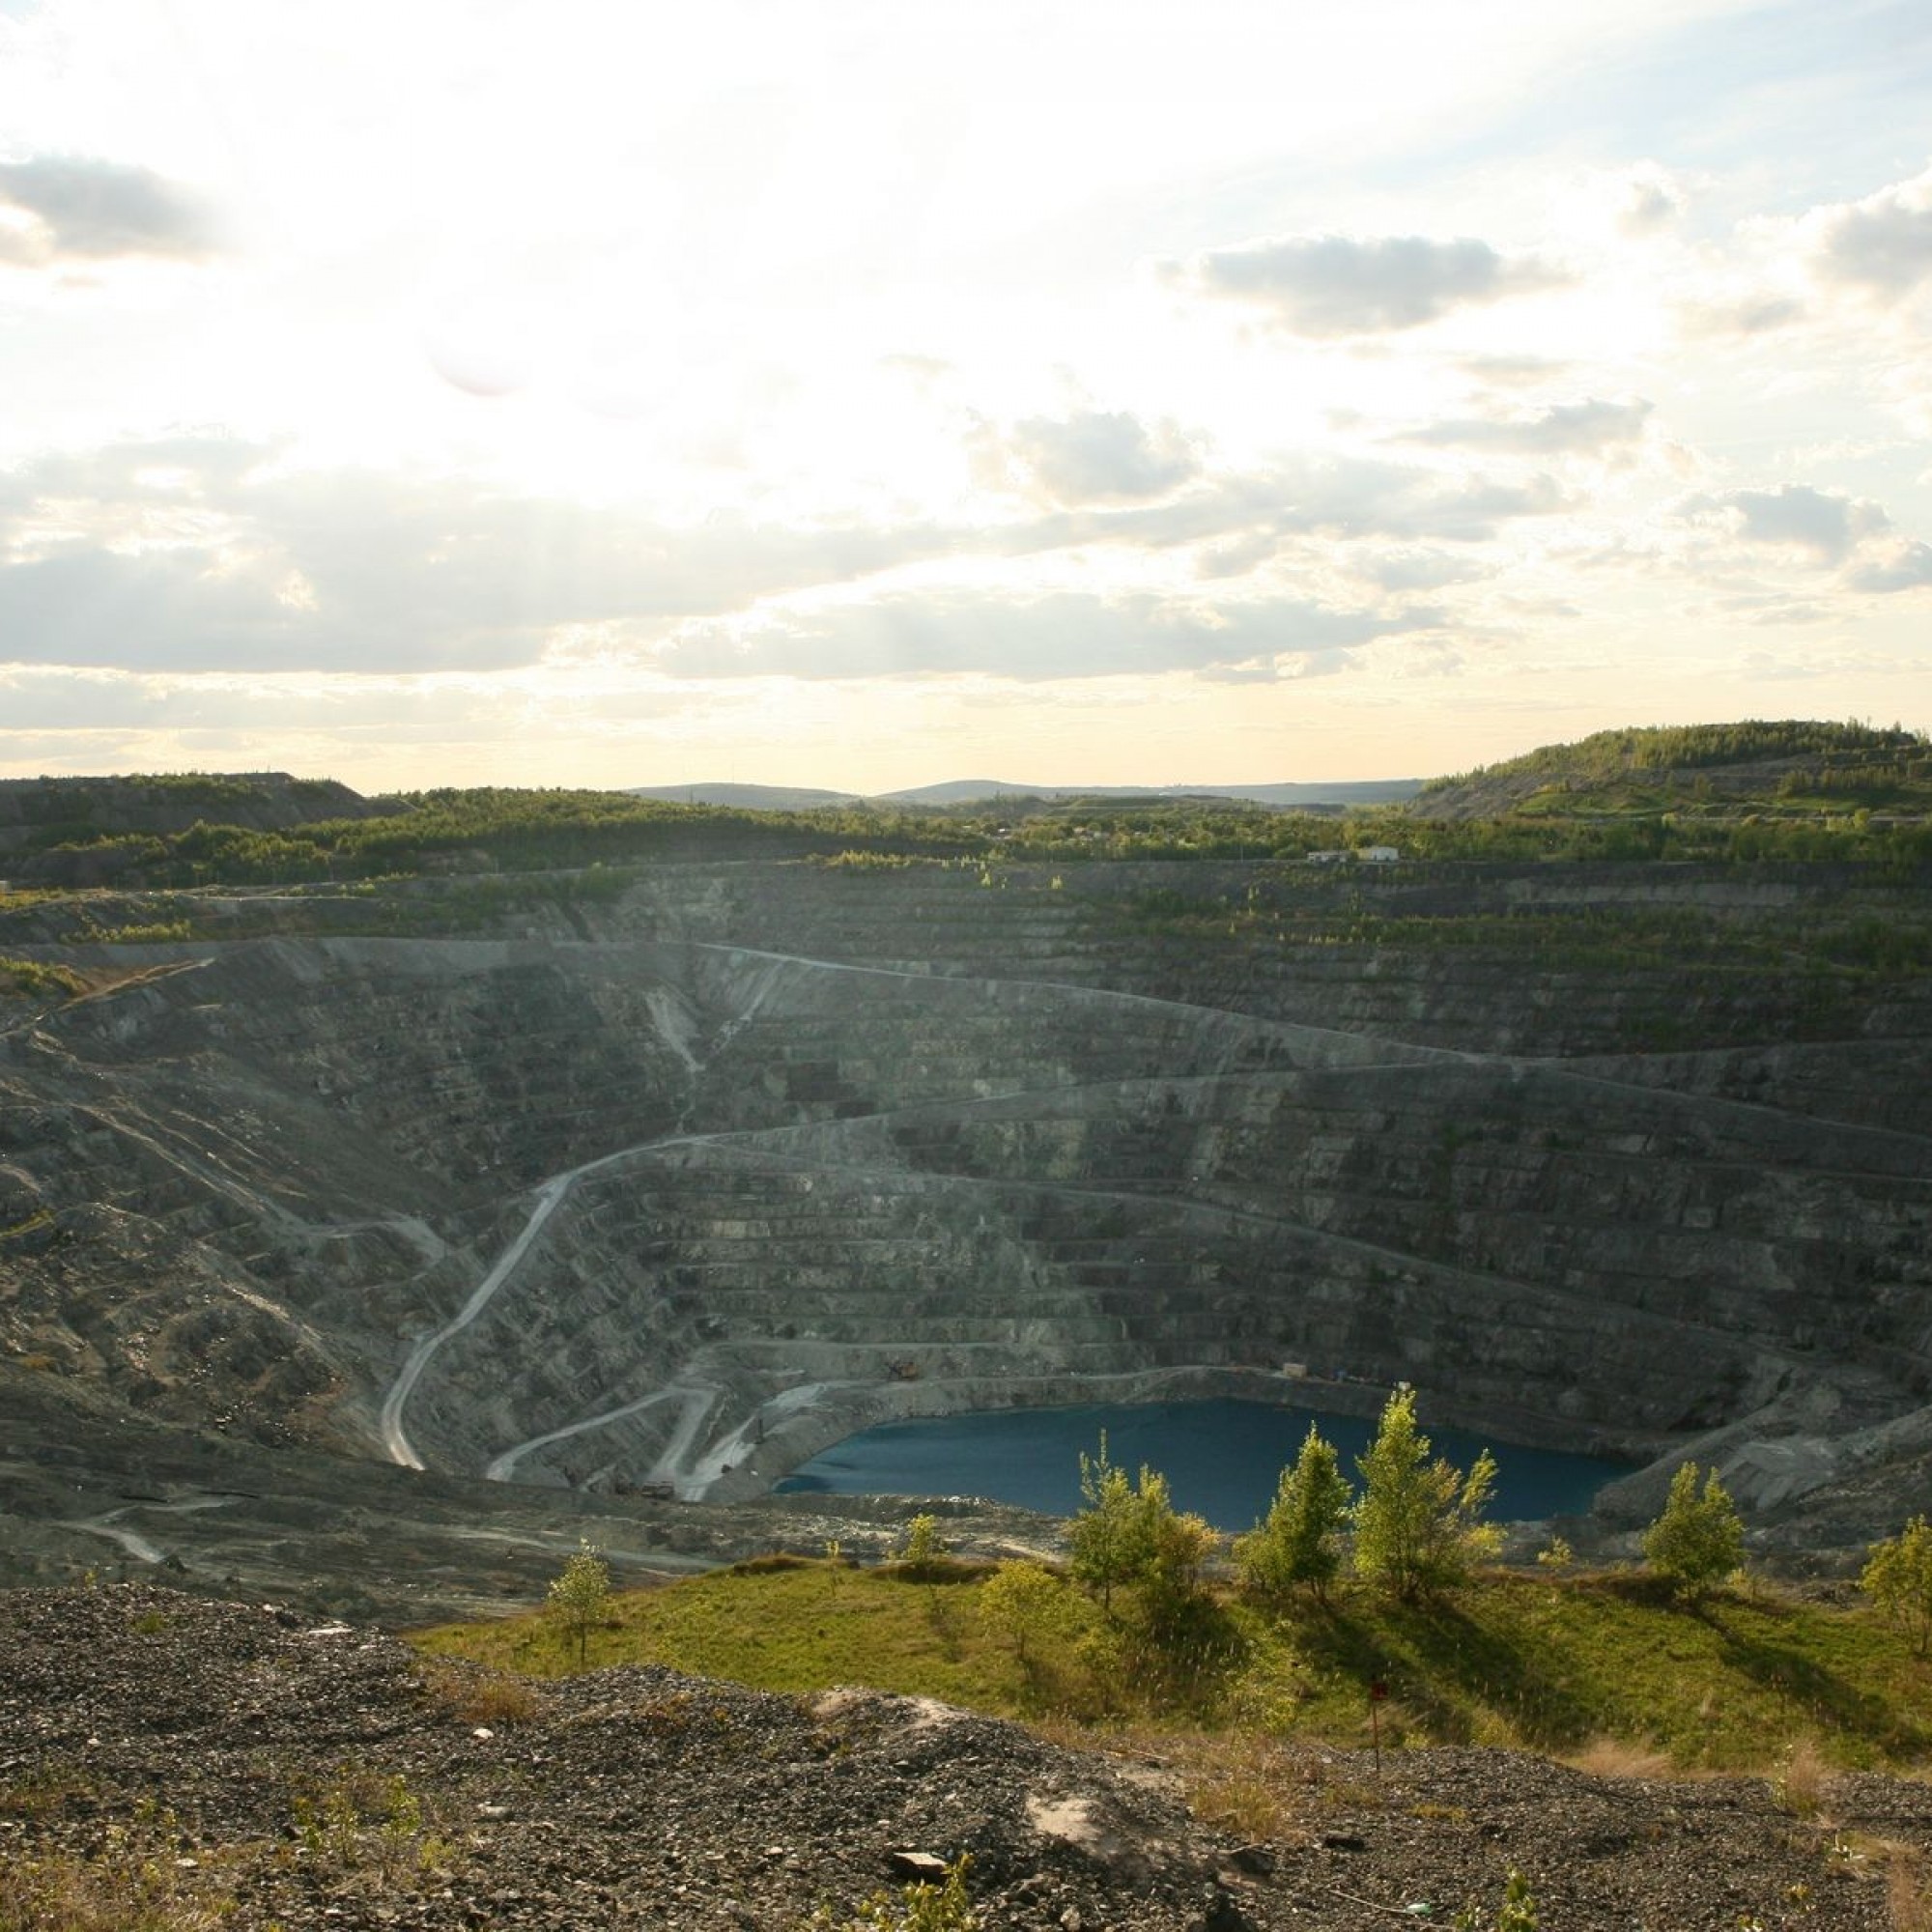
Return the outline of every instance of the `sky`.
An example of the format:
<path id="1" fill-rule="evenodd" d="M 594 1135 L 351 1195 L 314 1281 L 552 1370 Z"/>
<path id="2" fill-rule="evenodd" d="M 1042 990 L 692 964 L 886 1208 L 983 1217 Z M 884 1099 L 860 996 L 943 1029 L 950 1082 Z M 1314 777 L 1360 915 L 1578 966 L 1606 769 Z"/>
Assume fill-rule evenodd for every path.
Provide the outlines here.
<path id="1" fill-rule="evenodd" d="M 970 776 L 1056 784 L 1229 783 L 1439 775 L 1605 727 L 1774 716 L 1932 724 L 1932 18 L 1922 0 L 0 0 L 0 774 L 281 769 L 359 787 L 753 782 L 871 792 Z"/>

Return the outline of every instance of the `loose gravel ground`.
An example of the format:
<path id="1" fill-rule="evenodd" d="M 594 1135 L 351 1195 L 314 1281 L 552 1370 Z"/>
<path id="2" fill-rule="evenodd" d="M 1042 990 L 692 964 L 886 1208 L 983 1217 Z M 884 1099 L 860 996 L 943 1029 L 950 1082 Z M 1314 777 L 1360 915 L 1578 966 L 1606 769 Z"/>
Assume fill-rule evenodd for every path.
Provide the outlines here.
<path id="1" fill-rule="evenodd" d="M 1379 1776 L 1365 1753 L 1283 1747 L 1264 1767 L 1269 1829 L 1247 1840 L 1207 1829 L 1190 1814 L 1173 1763 L 1064 1749 L 1017 1726 L 861 1690 L 787 1698 L 638 1665 L 531 1687 L 426 1662 L 395 1638 L 270 1606 L 225 1604 L 130 1585 L 0 1595 L 0 1927 L 55 1925 L 51 1891 L 107 1888 L 99 1925 L 136 1924 L 143 1900 L 164 1902 L 180 1925 L 341 1932 L 377 1928 L 802 1927 L 820 1905 L 843 1916 L 928 1861 L 971 1857 L 968 1889 L 982 1925 L 1079 1932 L 1197 1932 L 1445 1924 L 1471 1899 L 1492 1913 L 1512 1863 L 1526 1872 L 1547 1932 L 1921 1925 L 1897 1918 L 1932 1839 L 1932 1790 L 1913 1782 L 1860 1776 L 1827 1782 L 1813 1816 L 1759 1780 L 1604 1778 L 1516 1753 L 1466 1749 L 1391 1753 Z"/>

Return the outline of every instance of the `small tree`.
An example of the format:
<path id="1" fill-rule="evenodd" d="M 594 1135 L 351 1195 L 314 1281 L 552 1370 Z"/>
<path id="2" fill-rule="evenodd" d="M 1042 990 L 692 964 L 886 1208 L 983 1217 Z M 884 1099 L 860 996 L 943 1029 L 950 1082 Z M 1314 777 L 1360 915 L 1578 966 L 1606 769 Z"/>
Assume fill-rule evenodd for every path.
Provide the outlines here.
<path id="1" fill-rule="evenodd" d="M 1419 1431 L 1414 1414 L 1414 1390 L 1399 1387 L 1384 1406 L 1375 1440 L 1357 1463 L 1364 1490 L 1350 1512 L 1354 1530 L 1354 1567 L 1359 1576 L 1380 1582 L 1406 1601 L 1433 1594 L 1465 1580 L 1472 1564 L 1496 1549 L 1500 1532 L 1480 1520 L 1493 1487 L 1497 1465 L 1485 1449 L 1465 1476 L 1445 1459 L 1430 1459 L 1430 1439 Z"/>
<path id="2" fill-rule="evenodd" d="M 1306 1586 L 1321 1600 L 1341 1565 L 1340 1535 L 1350 1504 L 1351 1489 L 1340 1470 L 1337 1452 L 1312 1423 L 1295 1463 L 1281 1472 L 1275 1497 L 1265 1517 L 1235 1543 L 1235 1565 L 1243 1587 L 1256 1595 L 1281 1602 L 1296 1586 Z"/>
<path id="3" fill-rule="evenodd" d="M 1151 1557 L 1147 1518 L 1127 1472 L 1109 1462 L 1105 1433 L 1101 1433 L 1097 1457 L 1080 1454 L 1080 1488 L 1085 1506 L 1070 1521 L 1067 1534 L 1071 1572 L 1083 1586 L 1099 1592 L 1103 1608 L 1111 1615 L 1113 1587 L 1137 1580 Z"/>
<path id="4" fill-rule="evenodd" d="M 1140 1517 L 1139 1541 L 1146 1552 L 1136 1582 L 1149 1625 L 1157 1629 L 1169 1621 L 1197 1596 L 1202 1569 L 1219 1545 L 1218 1533 L 1199 1515 L 1176 1510 L 1165 1476 L 1143 1465 L 1134 1498 Z"/>
<path id="5" fill-rule="evenodd" d="M 588 1634 L 608 1614 L 611 1595 L 609 1568 L 597 1547 L 584 1539 L 549 1588 L 548 1606 L 568 1638 L 576 1638 L 580 1668 L 586 1662 Z"/>
<path id="6" fill-rule="evenodd" d="M 1024 1666 L 1029 1663 L 1029 1642 L 1052 1629 L 1061 1615 L 1065 1587 L 1060 1578 L 1037 1561 L 1003 1561 L 979 1588 L 978 1604 L 981 1618 L 988 1628 L 1011 1639 L 1018 1662 Z"/>
<path id="7" fill-rule="evenodd" d="M 1088 1505 L 1068 1525 L 1070 1567 L 1075 1579 L 1101 1595 L 1103 1608 L 1111 1617 L 1114 1587 L 1136 1587 L 1142 1598 L 1141 1609 L 1154 1622 L 1194 1596 L 1201 1569 L 1217 1546 L 1217 1533 L 1199 1516 L 1175 1510 L 1166 1477 L 1143 1463 L 1136 1482 L 1108 1461 L 1104 1434 L 1097 1459 L 1081 1455 L 1081 1489 Z"/>
<path id="8" fill-rule="evenodd" d="M 1923 1514 L 1911 1519 L 1898 1535 L 1871 1545 L 1859 1581 L 1882 1614 L 1898 1623 L 1912 1638 L 1916 1654 L 1923 1656 L 1932 1638 L 1932 1532 Z"/>
<path id="9" fill-rule="evenodd" d="M 1643 1535 L 1642 1546 L 1647 1563 L 1683 1594 L 1696 1600 L 1709 1586 L 1737 1570 L 1743 1559 L 1743 1526 L 1733 1501 L 1721 1485 L 1715 1465 L 1707 1473 L 1700 1494 L 1697 1464 L 1687 1461 L 1676 1469 L 1664 1508 Z"/>
<path id="10" fill-rule="evenodd" d="M 938 1518 L 928 1513 L 923 1513 L 911 1518 L 899 1559 L 908 1576 L 924 1577 L 933 1571 L 944 1552 L 944 1545 L 939 1533 Z"/>

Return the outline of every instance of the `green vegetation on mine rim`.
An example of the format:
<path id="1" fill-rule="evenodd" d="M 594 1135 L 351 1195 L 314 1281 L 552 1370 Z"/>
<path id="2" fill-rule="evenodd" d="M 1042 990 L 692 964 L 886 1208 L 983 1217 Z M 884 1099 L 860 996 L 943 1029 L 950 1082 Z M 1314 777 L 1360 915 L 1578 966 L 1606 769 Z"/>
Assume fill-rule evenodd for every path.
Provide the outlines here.
<path id="1" fill-rule="evenodd" d="M 1813 757 L 1828 760 L 1923 759 L 1932 754 L 1932 740 L 1898 725 L 1877 727 L 1857 722 L 1750 720 L 1722 724 L 1634 727 L 1604 730 L 1575 742 L 1550 745 L 1469 773 L 1430 781 L 1423 793 L 1463 784 L 1473 778 L 1546 773 L 1609 778 L 1635 771 L 1654 773 Z"/>
<path id="2" fill-rule="evenodd" d="M 181 833 L 96 833 L 39 849 L 79 881 L 155 888 L 307 883 L 482 870 L 536 870 L 689 859 L 844 859 L 848 854 L 934 861 L 974 857 L 1064 864 L 1112 860 L 1298 860 L 1315 851 L 1394 845 L 1407 861 L 1705 861 L 1722 864 L 1849 863 L 1917 866 L 1932 859 L 1932 822 L 1874 823 L 1871 810 L 1845 798 L 1766 802 L 1760 809 L 1623 810 L 1603 800 L 1532 798 L 1502 816 L 1443 821 L 1389 807 L 1335 817 L 1216 805 L 1083 812 L 1075 800 L 1008 820 L 867 810 L 766 814 L 639 801 L 607 793 L 479 793 L 417 796 L 401 816 L 326 821 L 271 833 L 203 821 Z M 1917 812 L 1932 812 L 1932 783 L 1911 793 Z"/>
<path id="3" fill-rule="evenodd" d="M 144 888 L 342 882 L 456 872 L 550 870 L 685 859 L 810 859 L 859 869 L 885 862 L 1304 859 L 1309 853 L 1396 846 L 1406 861 L 1695 860 L 1725 865 L 1852 863 L 1905 869 L 1932 862 L 1932 741 L 1898 727 L 1758 720 L 1743 724 L 1607 732 L 1427 785 L 1412 803 L 1335 812 L 1281 811 L 1216 798 L 1014 797 L 940 810 L 867 804 L 786 813 L 685 805 L 619 792 L 442 788 L 369 801 L 367 812 L 261 830 L 223 817 L 260 804 L 259 784 L 209 775 L 123 782 L 209 809 L 185 830 L 137 830 L 115 824 L 112 784 L 80 782 L 35 797 L 15 864 L 39 882 Z M 297 784 L 288 795 L 327 809 L 336 788 Z"/>
<path id="4" fill-rule="evenodd" d="M 1870 1768 L 1917 1767 L 1932 1752 L 1932 1664 L 1870 1609 L 1831 1607 L 1757 1586 L 1715 1592 L 1694 1608 L 1674 1602 L 1653 1577 L 1622 1573 L 1559 1577 L 1493 1572 L 1432 1604 L 1409 1607 L 1359 1587 L 1277 1613 L 1215 1591 L 1196 1657 L 1181 1670 L 1130 1654 L 1133 1636 L 1071 1586 L 1063 1589 L 1049 1628 L 1030 1638 L 1027 1661 L 979 1609 L 985 1566 L 948 1565 L 937 1581 L 912 1581 L 899 1567 L 862 1571 L 813 1559 L 764 1559 L 654 1589 L 619 1594 L 588 1643 L 590 1667 L 645 1661 L 786 1692 L 851 1683 L 1095 1732 L 1151 1722 L 1234 1734 L 1294 1735 L 1354 1745 L 1368 1742 L 1368 1684 L 1384 1680 L 1390 1700 L 1380 1707 L 1384 1745 L 1480 1744 L 1565 1755 L 1607 1738 L 1663 1753 L 1683 1769 L 1762 1770 L 1805 1742 L 1834 1764 Z M 527 1675 L 554 1676 L 576 1668 L 576 1646 L 542 1613 L 417 1633 L 419 1648 Z"/>

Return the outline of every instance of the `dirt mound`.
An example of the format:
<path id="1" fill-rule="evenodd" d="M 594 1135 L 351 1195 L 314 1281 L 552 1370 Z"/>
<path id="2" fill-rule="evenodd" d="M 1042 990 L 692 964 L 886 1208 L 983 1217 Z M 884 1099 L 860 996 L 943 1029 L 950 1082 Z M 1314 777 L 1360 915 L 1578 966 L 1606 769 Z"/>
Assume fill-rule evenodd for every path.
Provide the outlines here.
<path id="1" fill-rule="evenodd" d="M 1510 1864 L 1527 1873 L 1545 1924 L 1565 1927 L 1882 1927 L 1932 1833 L 1932 1795 L 1917 1784 L 1848 1777 L 1819 1794 L 1832 1822 L 1754 1780 L 1606 1779 L 1507 1753 L 1468 1750 L 1391 1754 L 1379 1776 L 1365 1755 L 1297 1748 L 1268 1761 L 1276 1829 L 1247 1844 L 1202 1828 L 1160 1761 L 1121 1762 L 1055 1747 L 1016 1726 L 871 1692 L 801 1700 L 635 1666 L 539 1687 L 430 1664 L 390 1637 L 343 1624 L 316 1625 L 285 1608 L 221 1604 L 133 1586 L 89 1591 L 26 1591 L 0 1598 L 0 1919 L 34 1887 L 102 1888 L 128 1923 L 158 1898 L 182 1909 L 232 1900 L 229 1926 L 260 1928 L 716 1926 L 800 1927 L 821 1903 L 842 1916 L 876 1889 L 970 1854 L 968 1889 L 981 1924 L 1083 1932 L 1446 1923 L 1469 1898 L 1496 1905 Z"/>

